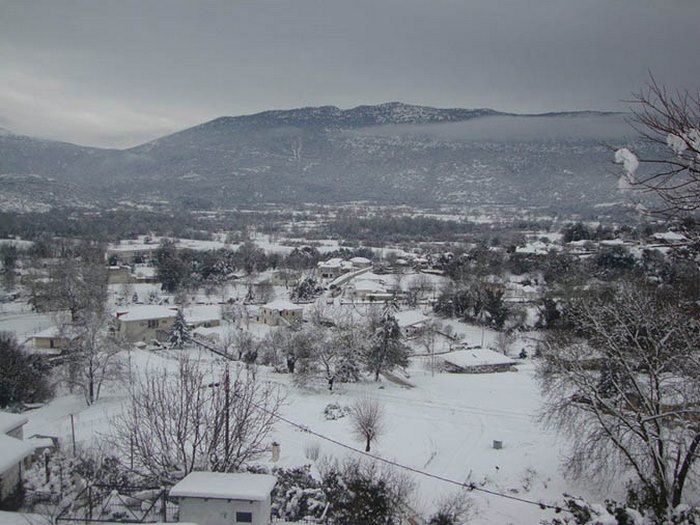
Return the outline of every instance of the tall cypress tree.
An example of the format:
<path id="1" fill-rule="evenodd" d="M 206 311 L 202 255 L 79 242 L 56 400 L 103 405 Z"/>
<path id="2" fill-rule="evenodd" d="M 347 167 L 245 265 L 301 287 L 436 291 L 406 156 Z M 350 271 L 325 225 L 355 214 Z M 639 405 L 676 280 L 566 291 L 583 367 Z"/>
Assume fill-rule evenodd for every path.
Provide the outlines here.
<path id="1" fill-rule="evenodd" d="M 186 322 L 182 310 L 178 310 L 173 327 L 170 332 L 169 342 L 171 348 L 182 348 L 184 345 L 192 340 L 192 336 L 191 331 Z"/>

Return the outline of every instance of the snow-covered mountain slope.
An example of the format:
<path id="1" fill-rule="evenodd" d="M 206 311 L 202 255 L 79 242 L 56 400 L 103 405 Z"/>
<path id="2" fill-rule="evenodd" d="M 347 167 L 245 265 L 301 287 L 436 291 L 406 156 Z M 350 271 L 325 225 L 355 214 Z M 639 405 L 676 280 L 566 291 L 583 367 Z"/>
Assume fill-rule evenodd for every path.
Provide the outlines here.
<path id="1" fill-rule="evenodd" d="M 509 115 L 486 109 L 440 109 L 393 102 L 344 110 L 331 106 L 267 112 L 237 117 L 223 117 L 127 150 L 105 150 L 0 133 L 0 175 L 37 175 L 70 185 L 70 196 L 84 200 L 157 198 L 198 208 L 267 202 L 342 202 L 352 200 L 429 205 L 450 203 L 459 205 L 512 204 L 572 210 L 588 209 L 600 202 L 609 202 L 617 181 L 611 161 L 611 146 L 643 147 L 619 114 L 589 112 L 537 115 Z M 64 197 L 58 187 L 55 201 Z"/>

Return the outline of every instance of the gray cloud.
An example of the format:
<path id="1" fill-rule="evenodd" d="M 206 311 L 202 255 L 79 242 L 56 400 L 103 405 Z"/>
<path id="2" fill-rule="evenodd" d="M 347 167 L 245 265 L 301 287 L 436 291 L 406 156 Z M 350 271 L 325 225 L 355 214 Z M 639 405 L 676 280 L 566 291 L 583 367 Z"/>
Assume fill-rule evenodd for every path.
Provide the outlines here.
<path id="1" fill-rule="evenodd" d="M 446 107 L 489 107 L 506 111 L 531 112 L 588 109 L 625 109 L 625 100 L 646 81 L 649 70 L 672 88 L 694 88 L 700 85 L 700 70 L 694 66 L 700 42 L 700 3 L 695 1 L 607 0 L 474 0 L 297 0 L 201 1 L 168 0 L 103 2 L 67 0 L 20 2 L 0 0 L 0 124 L 14 131 L 88 144 L 124 147 L 218 116 L 249 113 L 269 109 L 328 104 L 345 107 L 393 100 Z"/>

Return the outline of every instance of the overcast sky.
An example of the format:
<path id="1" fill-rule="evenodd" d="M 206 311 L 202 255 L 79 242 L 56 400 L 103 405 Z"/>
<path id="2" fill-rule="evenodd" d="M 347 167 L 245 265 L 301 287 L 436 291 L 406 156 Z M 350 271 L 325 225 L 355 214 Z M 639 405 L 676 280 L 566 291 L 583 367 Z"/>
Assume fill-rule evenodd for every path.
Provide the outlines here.
<path id="1" fill-rule="evenodd" d="M 16 132 L 90 145 L 126 147 L 220 116 L 313 105 L 335 105 L 342 108 L 392 101 L 447 107 L 488 107 L 502 111 L 619 110 L 629 107 L 623 101 L 646 82 L 650 69 L 659 81 L 678 89 L 700 88 L 700 0 L 281 0 L 163 1 L 87 0 L 0 0 L 0 126 Z"/>

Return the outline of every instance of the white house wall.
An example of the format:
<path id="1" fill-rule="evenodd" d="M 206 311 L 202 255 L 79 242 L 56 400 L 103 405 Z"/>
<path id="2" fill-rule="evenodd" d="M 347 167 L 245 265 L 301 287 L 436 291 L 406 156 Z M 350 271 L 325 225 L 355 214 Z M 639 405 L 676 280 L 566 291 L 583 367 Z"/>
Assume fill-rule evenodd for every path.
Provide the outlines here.
<path id="1" fill-rule="evenodd" d="M 179 506 L 179 521 L 196 523 L 200 525 L 236 525 L 236 512 L 252 512 L 252 525 L 269 525 L 271 521 L 271 501 L 269 497 L 266 501 L 250 501 L 194 498 L 181 498 Z"/>
<path id="2" fill-rule="evenodd" d="M 0 474 L 0 501 L 4 501 L 7 497 L 12 495 L 19 485 L 21 477 L 21 463 L 17 463 L 6 471 Z"/>

